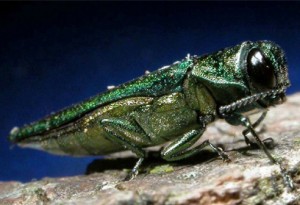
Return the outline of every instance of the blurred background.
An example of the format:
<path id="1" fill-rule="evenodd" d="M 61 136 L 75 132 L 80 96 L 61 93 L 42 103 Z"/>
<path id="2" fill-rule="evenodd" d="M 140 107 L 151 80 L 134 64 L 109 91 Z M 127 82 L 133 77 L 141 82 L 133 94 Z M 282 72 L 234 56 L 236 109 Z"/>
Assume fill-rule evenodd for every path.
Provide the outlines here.
<path id="1" fill-rule="evenodd" d="M 107 85 L 117 85 L 142 75 L 147 70 L 152 71 L 182 59 L 189 53 L 193 55 L 200 55 L 218 50 L 225 47 L 232 46 L 246 40 L 271 40 L 277 43 L 285 50 L 288 60 L 290 78 L 293 86 L 288 89 L 288 94 L 292 94 L 300 90 L 299 76 L 300 26 L 300 2 L 194 2 L 190 3 L 180 2 L 90 2 L 86 3 L 74 2 L 44 2 L 16 3 L 0 2 L 0 11 L 0 128 L 0 181 L 16 180 L 24 182 L 45 177 L 70 176 L 84 174 L 87 165 L 97 157 L 77 158 L 50 155 L 44 152 L 28 149 L 22 149 L 12 145 L 5 139 L 12 127 L 19 126 L 39 119 L 50 113 L 87 98 L 105 90 Z"/>

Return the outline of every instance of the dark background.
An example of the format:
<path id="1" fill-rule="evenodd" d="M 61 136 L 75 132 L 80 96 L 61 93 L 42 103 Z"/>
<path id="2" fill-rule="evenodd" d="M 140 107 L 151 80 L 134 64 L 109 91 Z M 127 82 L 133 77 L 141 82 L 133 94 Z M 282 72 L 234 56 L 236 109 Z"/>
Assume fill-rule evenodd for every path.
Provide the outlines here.
<path id="1" fill-rule="evenodd" d="M 217 50 L 224 47 L 231 46 L 246 40 L 271 40 L 277 42 L 285 51 L 288 59 L 290 77 L 292 84 L 288 91 L 289 95 L 300 90 L 299 80 L 300 6 L 299 2 L 266 2 L 262 3 L 252 2 L 226 2 L 222 3 L 212 2 L 175 3 L 171 2 L 160 3 L 128 2 L 52 3 L 32 3 L 0 3 L 0 117 L 0 181 L 14 180 L 29 181 L 35 178 L 76 175 L 83 174 L 87 165 L 95 158 L 77 158 L 57 156 L 30 149 L 21 149 L 15 146 L 11 150 L 11 144 L 5 139 L 12 127 L 31 122 L 69 105 L 87 98 L 105 90 L 107 85 L 117 85 L 144 74 L 145 70 L 153 71 L 160 67 L 182 59 L 189 53 L 193 55 L 199 55 Z"/>

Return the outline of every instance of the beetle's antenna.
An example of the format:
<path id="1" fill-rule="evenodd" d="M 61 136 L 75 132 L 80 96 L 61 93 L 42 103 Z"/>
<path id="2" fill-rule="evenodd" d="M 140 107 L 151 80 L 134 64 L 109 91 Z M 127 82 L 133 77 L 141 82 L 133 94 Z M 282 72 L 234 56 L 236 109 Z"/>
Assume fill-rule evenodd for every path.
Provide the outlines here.
<path id="1" fill-rule="evenodd" d="M 225 116 L 230 113 L 240 108 L 248 105 L 254 102 L 267 97 L 270 96 L 275 96 L 278 94 L 283 93 L 285 92 L 285 88 L 280 88 L 282 89 L 277 89 L 259 93 L 243 98 L 232 103 L 224 106 L 219 107 L 219 114 L 224 117 Z"/>

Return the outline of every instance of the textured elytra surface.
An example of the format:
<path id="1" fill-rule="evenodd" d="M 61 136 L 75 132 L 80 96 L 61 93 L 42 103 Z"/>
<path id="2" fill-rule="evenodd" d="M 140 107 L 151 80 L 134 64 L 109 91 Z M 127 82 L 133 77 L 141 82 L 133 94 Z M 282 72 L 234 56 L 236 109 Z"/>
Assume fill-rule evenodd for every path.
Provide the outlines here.
<path id="1" fill-rule="evenodd" d="M 107 204 L 262 204 L 300 204 L 300 93 L 288 97 L 288 101 L 284 104 L 271 109 L 261 128 L 258 128 L 261 138 L 273 137 L 276 147 L 270 151 L 274 156 L 283 158 L 283 164 L 289 169 L 295 183 L 295 190 L 291 192 L 284 187 L 278 166 L 270 164 L 268 159 L 261 150 L 255 149 L 246 150 L 241 133 L 242 129 L 237 127 L 233 127 L 222 121 L 217 122 L 208 128 L 201 140 L 208 139 L 224 148 L 232 161 L 226 164 L 216 156 L 208 152 L 201 153 L 191 159 L 174 163 L 169 163 L 153 158 L 148 159 L 142 168 L 140 173 L 133 181 L 122 182 L 129 168 L 133 166 L 135 159 L 129 157 L 125 154 L 115 155 L 123 158 L 117 159 L 98 160 L 92 163 L 87 169 L 88 175 L 57 178 L 45 178 L 41 180 L 28 183 L 12 182 L 0 182 L 0 204 L 90 204 L 94 205 Z"/>

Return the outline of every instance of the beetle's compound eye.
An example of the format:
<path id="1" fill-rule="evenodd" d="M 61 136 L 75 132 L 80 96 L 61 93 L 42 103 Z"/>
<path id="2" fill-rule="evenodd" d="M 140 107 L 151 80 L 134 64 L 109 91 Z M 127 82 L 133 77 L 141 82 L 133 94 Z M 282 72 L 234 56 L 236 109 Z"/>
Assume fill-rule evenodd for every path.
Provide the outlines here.
<path id="1" fill-rule="evenodd" d="M 250 80 L 252 84 L 255 88 L 264 90 L 267 89 L 271 89 L 275 87 L 276 85 L 276 80 L 274 68 L 270 61 L 264 56 L 263 52 L 256 48 L 253 48 L 249 53 L 247 59 L 247 71 L 250 78 Z"/>

